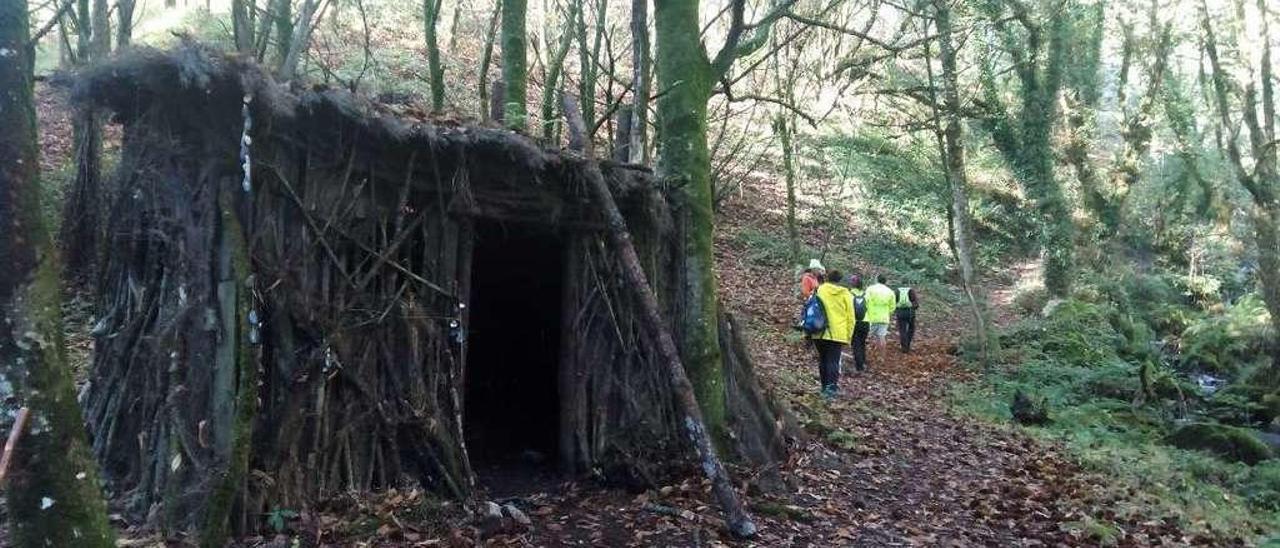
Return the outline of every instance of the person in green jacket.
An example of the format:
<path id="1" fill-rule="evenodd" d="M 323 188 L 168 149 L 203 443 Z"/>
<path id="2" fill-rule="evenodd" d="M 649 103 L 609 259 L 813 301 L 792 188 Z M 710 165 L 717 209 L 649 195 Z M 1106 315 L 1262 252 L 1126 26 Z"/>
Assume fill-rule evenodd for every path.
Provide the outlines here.
<path id="1" fill-rule="evenodd" d="M 889 324 L 896 305 L 896 296 L 894 291 L 886 285 L 887 276 L 881 273 L 877 278 L 877 282 L 869 287 L 866 291 L 867 310 L 866 317 L 869 327 L 869 332 L 875 341 L 875 350 L 874 357 L 878 359 L 883 358 Z"/>
<path id="2" fill-rule="evenodd" d="M 840 362 L 844 347 L 849 344 L 854 328 L 854 316 L 852 306 L 852 297 L 848 289 L 838 284 L 842 275 L 838 270 L 830 270 L 825 282 L 818 286 L 815 293 L 823 308 L 826 320 L 826 330 L 808 336 L 814 343 L 819 353 L 819 374 L 823 399 L 832 399 L 837 395 L 840 370 Z"/>

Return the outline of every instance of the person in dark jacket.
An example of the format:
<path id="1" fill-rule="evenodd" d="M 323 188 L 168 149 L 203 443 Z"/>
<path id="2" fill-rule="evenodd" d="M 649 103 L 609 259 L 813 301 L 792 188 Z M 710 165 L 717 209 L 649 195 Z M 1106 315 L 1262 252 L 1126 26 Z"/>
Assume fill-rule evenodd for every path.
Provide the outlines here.
<path id="1" fill-rule="evenodd" d="M 896 307 L 895 312 L 901 349 L 903 353 L 909 354 L 916 330 L 916 311 L 919 305 L 917 294 L 913 288 L 904 286 L 898 288 L 895 292 Z"/>
<path id="2" fill-rule="evenodd" d="M 852 349 L 855 371 L 862 372 L 867 369 L 866 358 L 867 340 L 871 325 L 866 320 L 866 307 L 865 290 L 860 276 L 855 274 L 850 279 L 850 292 L 852 296 L 855 319 L 855 326 L 852 337 Z"/>

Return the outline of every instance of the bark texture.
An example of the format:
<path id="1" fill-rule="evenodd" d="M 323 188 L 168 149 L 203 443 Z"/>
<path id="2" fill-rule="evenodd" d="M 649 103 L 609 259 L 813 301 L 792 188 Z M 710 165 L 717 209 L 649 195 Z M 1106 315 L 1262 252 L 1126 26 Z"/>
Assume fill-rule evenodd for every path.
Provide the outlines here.
<path id="1" fill-rule="evenodd" d="M 501 32 L 502 56 L 502 79 L 505 85 L 503 96 L 504 104 L 504 123 L 509 129 L 524 130 L 527 126 L 527 69 L 526 46 L 527 34 L 525 29 L 527 11 L 526 0 L 502 0 L 501 15 L 502 19 Z"/>
<path id="2" fill-rule="evenodd" d="M 707 104 L 714 80 L 713 68 L 700 41 L 698 0 L 655 0 L 657 88 L 668 91 L 658 101 L 660 173 L 680 187 L 678 228 L 683 246 L 680 289 L 683 312 L 679 318 L 681 355 L 708 428 L 719 439 L 725 435 L 726 422 L 724 377 L 717 322 L 718 312 L 713 245 L 714 229 L 713 192 L 710 175 L 710 158 L 707 140 Z"/>
<path id="3" fill-rule="evenodd" d="M 81 412 L 65 357 L 57 265 L 41 212 L 36 126 L 28 44 L 29 26 L 26 1 L 0 0 L 0 108 L 0 191 L 0 218 L 4 224 L 0 238 L 0 334 L 0 405 L 5 417 L 14 417 L 19 407 L 30 408 L 30 425 L 14 456 L 6 491 L 11 540 L 19 547 L 75 546 L 114 547 L 113 533 L 108 523 L 94 464 L 87 449 Z"/>
<path id="4" fill-rule="evenodd" d="M 428 79 L 431 97 L 431 105 L 434 112 L 443 112 L 445 95 L 444 72 L 440 54 L 437 31 L 443 0 L 423 0 L 424 24 L 424 32 L 427 51 L 428 73 Z"/>

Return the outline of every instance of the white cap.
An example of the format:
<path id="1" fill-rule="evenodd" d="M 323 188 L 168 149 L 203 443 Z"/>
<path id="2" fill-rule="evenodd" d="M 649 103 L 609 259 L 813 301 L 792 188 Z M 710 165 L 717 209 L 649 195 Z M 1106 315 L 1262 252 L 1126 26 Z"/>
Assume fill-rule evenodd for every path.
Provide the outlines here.
<path id="1" fill-rule="evenodd" d="M 808 268 L 815 270 L 821 270 L 825 271 L 825 269 L 818 259 L 811 259 Z"/>

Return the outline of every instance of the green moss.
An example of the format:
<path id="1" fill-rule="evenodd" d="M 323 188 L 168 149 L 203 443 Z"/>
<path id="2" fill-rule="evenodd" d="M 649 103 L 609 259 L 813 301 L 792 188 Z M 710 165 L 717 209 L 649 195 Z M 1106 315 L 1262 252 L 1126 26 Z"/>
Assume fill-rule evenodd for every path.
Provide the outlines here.
<path id="1" fill-rule="evenodd" d="M 683 234 L 684 260 L 681 288 L 684 316 L 680 320 L 681 356 L 709 430 L 719 442 L 725 441 L 726 423 L 724 375 L 719 343 L 717 318 L 718 306 L 715 275 L 713 190 L 710 175 L 710 157 L 707 141 L 707 102 L 710 98 L 713 80 L 712 70 L 700 40 L 698 2 L 690 0 L 655 3 L 657 89 L 666 90 L 658 102 L 658 133 L 661 156 L 660 173 L 680 189 L 680 223 Z"/>
<path id="2" fill-rule="evenodd" d="M 1206 423 L 1195 423 L 1181 427 L 1167 438 L 1170 443 L 1180 448 L 1206 451 L 1235 462 L 1241 462 L 1252 465 L 1274 457 L 1273 452 L 1269 447 L 1246 430 L 1229 426 Z"/>
<path id="3" fill-rule="evenodd" d="M 7 261 L 0 269 L 0 378 L 0 410 L 12 418 L 20 405 L 30 410 L 27 432 L 15 452 L 6 489 L 11 544 L 21 547 L 80 546 L 92 548 L 114 546 L 113 533 L 108 523 L 94 462 L 85 439 L 83 419 L 66 359 L 58 268 L 42 211 L 33 94 L 28 54 L 29 21 L 26 2 L 0 2 L 0 48 L 7 52 L 0 59 L 0 126 L 6 128 L 0 138 L 0 217 L 4 218 L 4 233 L 0 235 L 0 253 Z"/>
<path id="4" fill-rule="evenodd" d="M 249 345 L 249 332 L 251 328 L 245 320 L 252 306 L 250 287 L 237 287 L 236 365 L 240 377 L 236 397 L 236 415 L 232 430 L 232 445 L 229 459 L 223 471 L 214 479 L 215 484 L 206 512 L 206 521 L 201 534 L 200 545 L 206 548 L 219 548 L 225 545 L 229 534 L 229 519 L 233 503 L 244 481 L 248 470 L 252 445 L 252 432 L 258 404 L 258 366 L 255 349 Z M 223 239 L 231 249 L 232 266 L 236 280 L 249 281 L 250 267 L 246 240 L 241 226 L 231 206 L 232 200 L 228 192 L 224 192 L 222 198 L 222 221 Z"/>
<path id="5" fill-rule="evenodd" d="M 502 15 L 501 38 L 503 66 L 502 74 L 505 87 L 504 112 L 506 126 L 513 129 L 524 130 L 527 124 L 527 93 L 526 24 L 527 4 L 526 0 L 502 0 Z"/>

